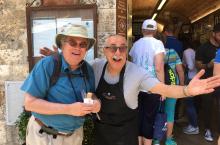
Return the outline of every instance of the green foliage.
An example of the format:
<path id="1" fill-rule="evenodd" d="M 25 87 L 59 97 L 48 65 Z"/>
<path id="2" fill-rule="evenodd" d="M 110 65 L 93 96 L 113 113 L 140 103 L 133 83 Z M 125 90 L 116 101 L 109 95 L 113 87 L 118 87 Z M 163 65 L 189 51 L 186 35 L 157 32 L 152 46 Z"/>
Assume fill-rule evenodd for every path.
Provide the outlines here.
<path id="1" fill-rule="evenodd" d="M 26 130 L 29 119 L 31 115 L 31 113 L 26 111 L 23 111 L 18 118 L 17 122 L 16 120 L 16 125 L 18 129 L 18 132 L 19 138 L 21 142 L 25 142 L 26 134 Z"/>
<path id="2" fill-rule="evenodd" d="M 94 124 L 92 118 L 92 117 L 87 115 L 86 118 L 83 129 L 84 129 L 84 136 L 83 145 L 94 145 Z"/>
<path id="3" fill-rule="evenodd" d="M 20 141 L 24 143 L 25 142 L 26 134 L 26 130 L 29 119 L 31 115 L 31 113 L 26 111 L 23 111 L 20 115 L 17 121 L 16 120 L 16 125 L 18 129 L 18 133 Z M 87 116 L 85 121 L 84 128 L 84 136 L 83 145 L 94 145 L 94 124 L 91 116 Z"/>

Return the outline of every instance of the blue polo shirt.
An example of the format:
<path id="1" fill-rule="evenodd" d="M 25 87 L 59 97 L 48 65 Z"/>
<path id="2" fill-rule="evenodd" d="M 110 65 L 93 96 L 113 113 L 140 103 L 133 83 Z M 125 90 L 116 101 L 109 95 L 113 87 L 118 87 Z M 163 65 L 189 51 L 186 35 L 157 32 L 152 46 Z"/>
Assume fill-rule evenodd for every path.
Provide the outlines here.
<path id="1" fill-rule="evenodd" d="M 220 63 L 220 49 L 218 49 L 218 52 L 217 50 L 216 55 L 214 61 L 216 63 Z"/>
<path id="2" fill-rule="evenodd" d="M 21 88 L 23 91 L 28 93 L 37 98 L 43 99 L 52 102 L 56 103 L 69 104 L 73 103 L 77 101 L 77 97 L 82 99 L 81 92 L 82 90 L 91 92 L 95 92 L 95 82 L 94 73 L 92 68 L 86 61 L 88 74 L 89 75 L 88 80 L 83 78 L 80 74 L 83 72 L 79 69 L 73 71 L 69 70 L 69 65 L 65 60 L 62 54 L 61 55 L 62 57 L 61 74 L 65 74 L 69 71 L 72 75 L 71 80 L 65 75 L 61 75 L 57 81 L 55 85 L 50 87 L 50 78 L 52 75 L 54 67 L 54 61 L 52 56 L 49 56 L 42 59 L 37 63 L 30 74 L 24 82 Z M 50 126 L 60 131 L 65 132 L 71 132 L 78 128 L 82 126 L 84 122 L 84 117 L 73 116 L 69 115 L 48 115 L 40 114 L 35 112 L 31 112 L 35 117 L 39 119 L 48 126 Z M 73 87 L 72 86 L 70 81 L 72 81 Z"/>
<path id="3" fill-rule="evenodd" d="M 183 45 L 182 44 L 176 37 L 172 36 L 167 36 L 166 43 L 165 44 L 165 48 L 167 48 L 174 49 L 177 53 L 182 60 L 183 50 Z"/>

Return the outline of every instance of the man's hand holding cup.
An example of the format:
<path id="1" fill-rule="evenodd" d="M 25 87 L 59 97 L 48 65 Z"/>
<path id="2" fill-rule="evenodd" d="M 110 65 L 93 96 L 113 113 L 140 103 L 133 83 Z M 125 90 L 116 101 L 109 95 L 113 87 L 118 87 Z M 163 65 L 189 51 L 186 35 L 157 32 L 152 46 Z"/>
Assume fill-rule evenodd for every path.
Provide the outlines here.
<path id="1" fill-rule="evenodd" d="M 101 105 L 101 103 L 96 97 L 93 93 L 89 92 L 86 94 L 86 97 L 84 97 L 84 103 L 89 104 L 93 106 L 92 109 L 92 113 L 96 113 L 100 111 Z"/>

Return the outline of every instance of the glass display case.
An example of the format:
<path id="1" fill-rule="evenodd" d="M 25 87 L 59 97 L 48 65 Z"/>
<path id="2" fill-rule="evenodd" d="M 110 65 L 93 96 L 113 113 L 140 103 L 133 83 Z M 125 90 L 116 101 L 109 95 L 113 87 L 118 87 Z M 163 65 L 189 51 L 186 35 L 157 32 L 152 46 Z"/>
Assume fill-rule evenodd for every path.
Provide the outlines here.
<path id="1" fill-rule="evenodd" d="M 62 31 L 70 25 L 75 24 L 80 24 L 86 26 L 90 37 L 97 37 L 97 6 L 93 4 L 91 5 L 81 5 L 59 6 L 51 6 L 31 7 L 27 7 L 26 11 L 27 25 L 28 50 L 28 58 L 30 71 L 34 65 L 41 57 L 39 52 L 40 48 L 45 47 L 52 49 L 55 44 L 55 38 L 57 34 L 62 33 Z M 85 59 L 89 61 L 93 59 L 97 56 L 97 48 L 96 44 L 93 48 L 88 51 Z"/>

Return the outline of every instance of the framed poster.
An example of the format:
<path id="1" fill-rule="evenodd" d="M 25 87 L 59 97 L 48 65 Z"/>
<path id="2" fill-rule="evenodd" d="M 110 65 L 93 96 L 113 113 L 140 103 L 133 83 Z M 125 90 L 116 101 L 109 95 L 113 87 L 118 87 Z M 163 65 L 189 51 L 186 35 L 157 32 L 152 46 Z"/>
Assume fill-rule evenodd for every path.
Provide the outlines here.
<path id="1" fill-rule="evenodd" d="M 40 48 L 46 47 L 52 49 L 55 44 L 55 38 L 57 34 L 62 33 L 62 31 L 73 24 L 77 24 L 84 25 L 87 29 L 90 37 L 97 38 L 97 6 L 94 4 L 90 5 L 86 5 L 54 6 L 29 7 L 26 8 L 27 26 L 28 49 L 28 54 L 29 68 L 30 72 L 36 62 L 41 58 L 40 52 Z M 93 59 L 97 56 L 97 44 L 93 48 L 88 51 L 85 59 L 89 61 Z"/>

